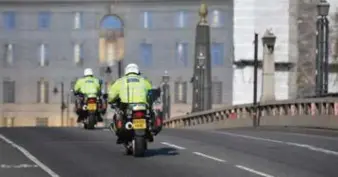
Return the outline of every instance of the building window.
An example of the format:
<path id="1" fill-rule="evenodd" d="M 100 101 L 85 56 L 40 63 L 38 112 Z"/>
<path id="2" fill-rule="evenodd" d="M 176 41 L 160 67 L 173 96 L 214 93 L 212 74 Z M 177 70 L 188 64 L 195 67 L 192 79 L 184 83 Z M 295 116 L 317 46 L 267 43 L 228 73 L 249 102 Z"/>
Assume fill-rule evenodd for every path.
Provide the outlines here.
<path id="1" fill-rule="evenodd" d="M 211 26 L 214 27 L 221 27 L 223 25 L 223 21 L 221 20 L 223 20 L 221 11 L 217 10 L 213 10 L 211 16 Z"/>
<path id="2" fill-rule="evenodd" d="M 212 84 L 212 103 L 215 104 L 222 104 L 222 96 L 223 98 L 222 94 L 223 96 L 222 89 L 222 82 L 220 81 L 213 81 Z"/>
<path id="3" fill-rule="evenodd" d="M 3 81 L 3 103 L 15 103 L 15 81 L 10 81 L 7 80 Z"/>
<path id="4" fill-rule="evenodd" d="M 83 24 L 82 25 L 83 21 L 82 18 L 83 20 L 83 13 L 79 12 L 75 12 L 74 15 L 74 29 L 81 29 Z"/>
<path id="5" fill-rule="evenodd" d="M 3 16 L 4 26 L 6 29 L 14 29 L 16 26 L 16 16 L 15 12 L 3 12 Z"/>
<path id="6" fill-rule="evenodd" d="M 150 12 L 143 12 L 143 28 L 152 28 L 152 13 Z"/>
<path id="7" fill-rule="evenodd" d="M 175 83 L 175 103 L 179 103 L 186 104 L 187 102 L 187 82 L 177 81 Z"/>
<path id="8" fill-rule="evenodd" d="M 5 59 L 4 63 L 5 61 L 5 66 L 9 66 L 13 65 L 14 59 L 13 55 L 14 55 L 13 49 L 14 50 L 13 44 L 6 44 L 5 47 L 5 58 L 3 59 Z"/>
<path id="9" fill-rule="evenodd" d="M 83 63 L 83 46 L 80 44 L 75 44 L 74 47 L 74 62 L 78 65 L 82 65 Z"/>
<path id="10" fill-rule="evenodd" d="M 45 81 L 44 78 L 41 78 L 37 83 L 37 103 L 48 103 L 49 101 L 49 85 L 48 81 Z"/>
<path id="11" fill-rule="evenodd" d="M 140 45 L 141 55 L 141 62 L 142 62 L 144 66 L 151 66 L 153 58 L 152 60 L 152 44 L 143 43 Z"/>
<path id="12" fill-rule="evenodd" d="M 38 17 L 38 24 L 40 29 L 44 29 L 49 28 L 50 24 L 51 14 L 50 12 L 39 12 Z"/>
<path id="13" fill-rule="evenodd" d="M 213 66 L 220 66 L 224 64 L 224 44 L 222 43 L 212 43 L 211 51 L 212 63 Z"/>
<path id="14" fill-rule="evenodd" d="M 189 66 L 188 65 L 188 44 L 186 43 L 176 43 L 176 61 L 178 65 L 183 65 L 185 67 Z"/>
<path id="15" fill-rule="evenodd" d="M 186 26 L 187 17 L 187 13 L 185 11 L 181 11 L 177 13 L 176 22 L 176 26 L 179 28 L 185 28 Z"/>
<path id="16" fill-rule="evenodd" d="M 47 48 L 46 44 L 40 44 L 39 49 L 39 66 L 43 67 L 48 65 L 48 61 L 46 57 Z"/>
<path id="17" fill-rule="evenodd" d="M 36 120 L 36 127 L 47 127 L 48 125 L 48 118 L 46 117 L 37 117 Z"/>

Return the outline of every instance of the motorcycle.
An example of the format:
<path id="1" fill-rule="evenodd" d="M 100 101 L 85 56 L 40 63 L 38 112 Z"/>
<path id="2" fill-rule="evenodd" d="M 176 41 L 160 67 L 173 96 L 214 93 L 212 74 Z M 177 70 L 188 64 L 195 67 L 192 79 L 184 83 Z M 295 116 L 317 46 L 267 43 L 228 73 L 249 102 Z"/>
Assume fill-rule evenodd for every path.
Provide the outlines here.
<path id="1" fill-rule="evenodd" d="M 89 97 L 84 95 L 80 93 L 77 93 L 76 95 L 81 97 L 81 99 L 83 103 L 82 110 L 80 113 L 84 120 L 82 121 L 85 129 L 94 129 L 96 124 L 103 121 L 102 118 L 100 120 L 100 114 L 104 114 L 104 112 L 102 112 L 102 106 L 106 104 L 102 103 L 100 103 L 100 101 L 97 96 L 91 97 Z M 105 100 L 108 94 L 104 94 L 103 97 Z"/>
<path id="2" fill-rule="evenodd" d="M 147 109 L 147 105 L 143 104 L 131 104 L 133 105 L 129 105 L 129 107 L 127 110 L 127 117 L 128 121 L 126 122 L 125 127 L 129 131 L 129 135 L 132 135 L 128 137 L 127 138 L 125 144 L 124 144 L 126 148 L 127 154 L 129 154 L 133 153 L 133 155 L 137 157 L 142 156 L 144 155 L 146 150 L 147 150 L 147 140 L 148 134 L 150 134 L 149 128 L 150 122 L 150 118 L 149 109 Z"/>
<path id="3" fill-rule="evenodd" d="M 153 116 L 156 117 L 153 123 L 151 117 L 152 117 L 149 105 L 141 103 L 132 103 L 124 106 L 127 108 L 123 111 L 119 109 L 121 104 L 120 99 L 111 105 L 112 109 L 117 113 L 115 114 L 123 115 L 121 119 L 116 119 L 116 117 L 113 118 L 113 127 L 111 127 L 111 131 L 116 132 L 114 133 L 124 140 L 123 144 L 125 148 L 127 155 L 134 155 L 134 157 L 139 157 L 144 156 L 146 151 L 148 147 L 148 142 L 153 142 L 152 134 L 156 136 L 161 130 L 162 126 L 162 119 L 161 115 L 160 115 L 155 112 Z M 150 105 L 154 104 L 152 100 Z M 148 93 L 151 95 L 153 92 Z M 153 97 L 152 99 L 157 97 Z"/>
<path id="4" fill-rule="evenodd" d="M 98 118 L 98 102 L 96 97 L 85 97 L 84 102 L 85 103 L 82 108 L 83 110 L 84 115 L 83 116 L 85 117 L 83 121 L 84 127 L 86 129 L 94 129 L 96 124 L 98 121 L 97 116 Z"/>
<path id="5" fill-rule="evenodd" d="M 132 154 L 136 157 L 144 156 L 145 152 L 147 149 L 149 139 L 148 138 L 150 134 L 150 112 L 148 106 L 145 104 L 135 103 L 137 104 L 129 104 L 124 112 L 123 119 L 118 120 L 114 119 L 116 127 L 116 132 L 114 132 L 124 140 L 123 144 L 126 150 L 126 154 L 130 155 Z M 116 107 L 113 109 L 117 109 Z"/>

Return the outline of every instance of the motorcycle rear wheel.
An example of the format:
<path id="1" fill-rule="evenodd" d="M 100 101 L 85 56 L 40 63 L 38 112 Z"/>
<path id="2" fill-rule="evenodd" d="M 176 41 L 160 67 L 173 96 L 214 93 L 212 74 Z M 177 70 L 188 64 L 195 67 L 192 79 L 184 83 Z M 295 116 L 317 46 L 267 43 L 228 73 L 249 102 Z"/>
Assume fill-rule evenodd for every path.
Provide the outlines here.
<path id="1" fill-rule="evenodd" d="M 145 138 L 146 137 L 141 137 L 137 136 L 133 139 L 132 143 L 133 153 L 134 157 L 143 157 L 145 154 L 145 152 L 147 148 L 147 142 Z"/>
<path id="2" fill-rule="evenodd" d="M 85 123 L 85 127 L 87 123 L 87 129 L 94 129 L 95 127 L 96 121 L 96 117 L 94 113 L 90 113 L 88 116 L 88 121 L 89 122 Z"/>

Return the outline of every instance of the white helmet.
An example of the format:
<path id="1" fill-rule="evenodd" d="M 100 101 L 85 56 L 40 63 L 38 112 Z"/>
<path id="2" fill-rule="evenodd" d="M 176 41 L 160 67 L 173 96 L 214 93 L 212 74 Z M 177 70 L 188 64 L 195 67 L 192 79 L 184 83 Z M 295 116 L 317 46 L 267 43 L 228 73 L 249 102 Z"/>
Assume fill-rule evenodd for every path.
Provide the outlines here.
<path id="1" fill-rule="evenodd" d="M 125 75 L 130 74 L 128 73 L 133 73 L 138 74 L 139 72 L 139 68 L 136 64 L 132 63 L 130 64 L 128 64 L 125 68 Z"/>
<path id="2" fill-rule="evenodd" d="M 84 76 L 88 76 L 93 75 L 93 72 L 91 68 L 86 68 L 84 71 Z"/>

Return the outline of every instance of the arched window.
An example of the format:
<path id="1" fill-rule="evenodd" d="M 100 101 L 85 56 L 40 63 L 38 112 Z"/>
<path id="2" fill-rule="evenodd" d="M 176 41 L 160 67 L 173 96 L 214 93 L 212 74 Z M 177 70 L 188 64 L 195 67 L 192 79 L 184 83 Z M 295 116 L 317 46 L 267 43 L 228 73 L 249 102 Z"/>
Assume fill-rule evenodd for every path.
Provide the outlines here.
<path id="1" fill-rule="evenodd" d="M 119 17 L 118 17 L 114 15 L 111 15 L 104 17 L 102 21 L 101 22 L 101 28 L 106 29 L 119 29 L 123 28 L 122 22 Z"/>

